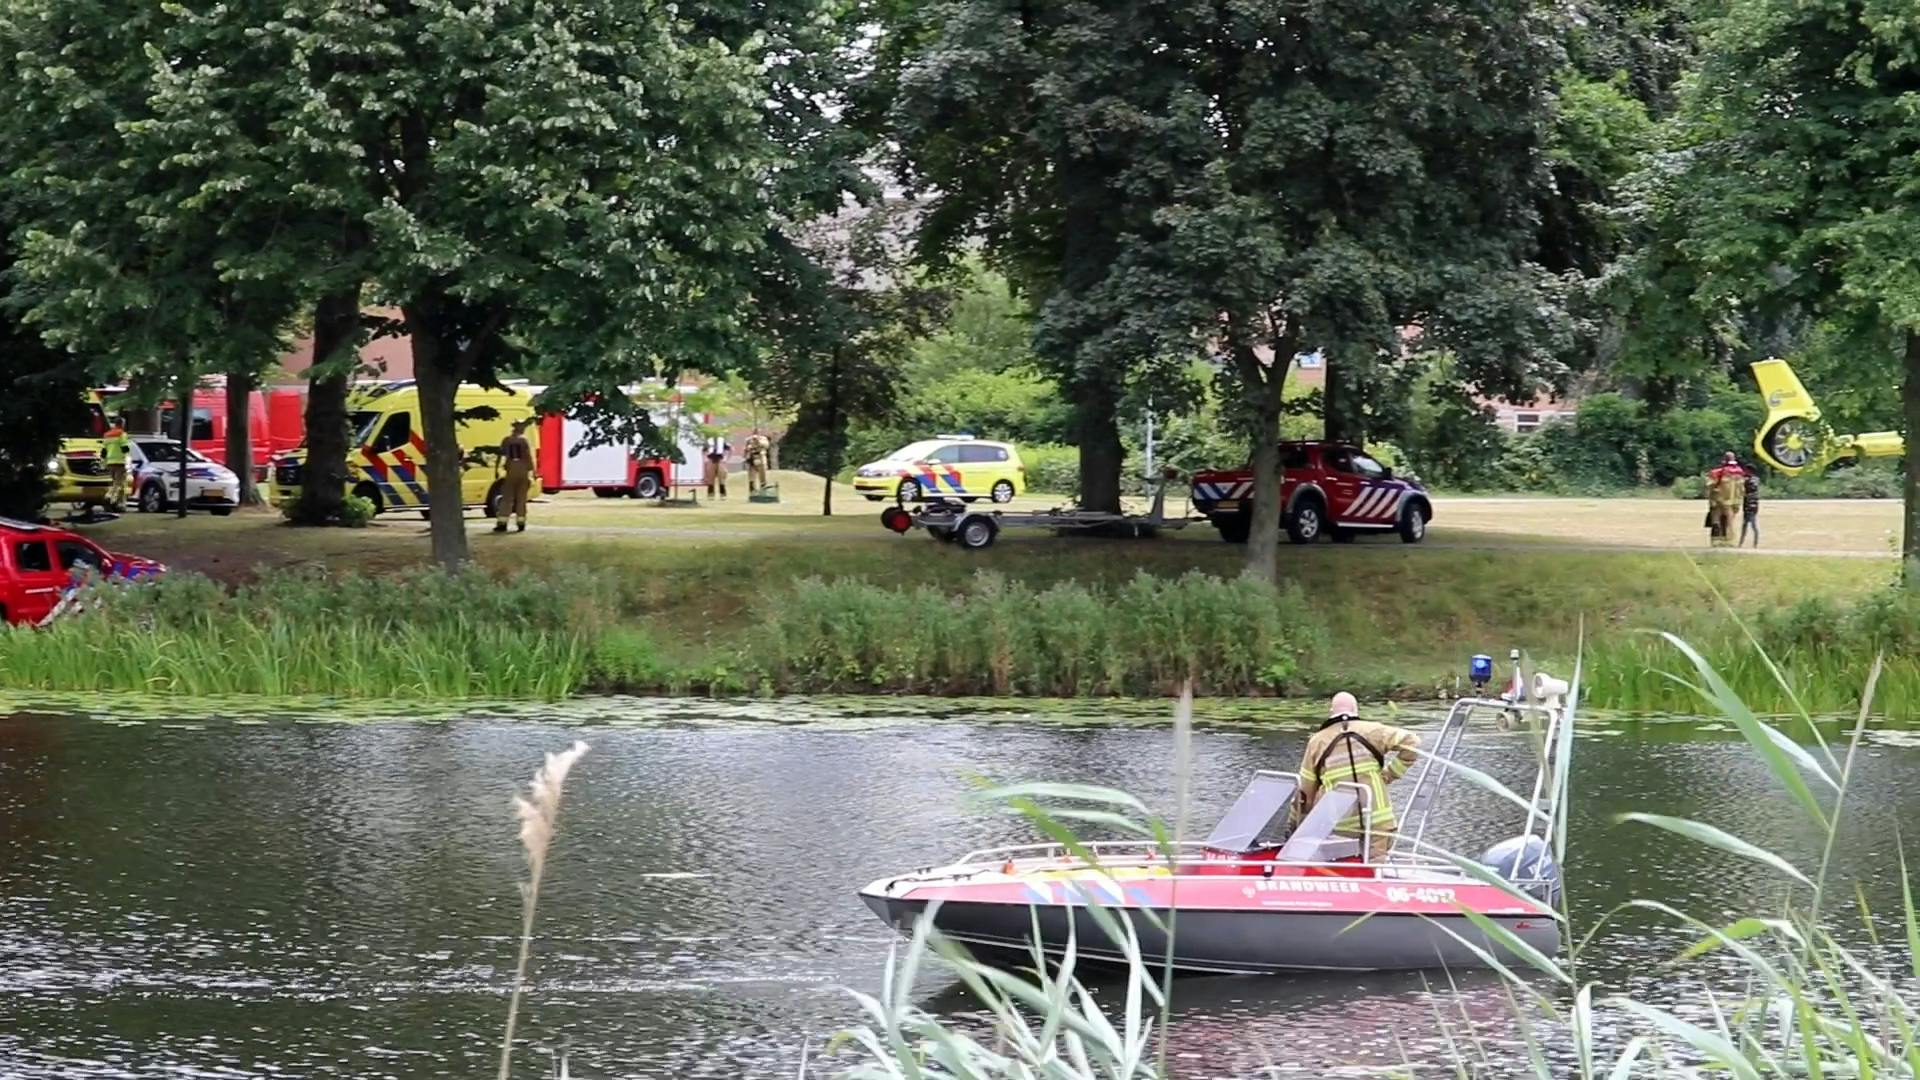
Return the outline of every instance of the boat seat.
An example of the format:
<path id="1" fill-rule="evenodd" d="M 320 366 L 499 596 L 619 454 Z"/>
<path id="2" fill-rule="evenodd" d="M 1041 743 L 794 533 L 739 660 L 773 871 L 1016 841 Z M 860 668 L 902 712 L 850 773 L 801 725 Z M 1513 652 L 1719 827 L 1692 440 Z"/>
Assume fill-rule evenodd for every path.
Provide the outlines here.
<path id="1" fill-rule="evenodd" d="M 1279 862 L 1331 862 L 1362 856 L 1361 839 L 1334 835 L 1333 828 L 1343 818 L 1352 813 L 1358 797 L 1352 789 L 1336 789 L 1323 794 L 1312 810 L 1293 832 L 1276 857 Z"/>

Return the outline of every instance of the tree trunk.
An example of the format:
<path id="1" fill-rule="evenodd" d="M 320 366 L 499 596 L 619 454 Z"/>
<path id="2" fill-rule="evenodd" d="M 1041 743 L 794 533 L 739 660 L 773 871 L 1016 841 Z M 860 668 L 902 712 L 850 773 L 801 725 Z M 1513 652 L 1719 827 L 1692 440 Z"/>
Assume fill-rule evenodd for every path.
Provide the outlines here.
<path id="1" fill-rule="evenodd" d="M 252 371 L 227 373 L 226 398 L 227 426 L 225 442 L 225 463 L 238 479 L 237 501 L 242 506 L 260 505 L 261 499 L 258 488 L 251 435 L 251 396 L 258 379 Z"/>
<path id="2" fill-rule="evenodd" d="M 1915 439 L 1920 439 L 1920 328 L 1913 328 L 1906 331 L 1902 396 L 1907 448 L 1903 458 L 1904 484 L 1903 580 L 1907 589 L 1920 590 L 1920 469 L 1914 448 Z"/>
<path id="3" fill-rule="evenodd" d="M 178 469 L 174 494 L 177 519 L 185 519 L 188 512 L 187 488 L 189 463 L 189 444 L 193 411 L 192 404 L 197 381 L 191 369 L 184 371 L 178 381 L 175 396 L 175 429 L 174 436 L 178 444 Z M 161 482 L 164 490 L 164 477 Z"/>
<path id="4" fill-rule="evenodd" d="M 425 459 L 432 555 L 436 562 L 448 570 L 459 570 L 470 558 L 465 519 L 465 502 L 462 491 L 463 457 L 455 415 L 456 397 L 463 373 L 452 343 L 441 340 L 439 328 L 433 325 L 420 309 L 409 306 L 405 311 L 411 341 L 420 410 L 419 426 L 426 445 Z"/>
<path id="5" fill-rule="evenodd" d="M 1228 320 L 1228 343 L 1232 359 L 1252 414 L 1253 509 L 1247 543 L 1245 575 L 1265 582 L 1276 583 L 1282 507 L 1283 477 L 1278 449 L 1285 381 L 1295 350 L 1291 335 L 1277 342 L 1271 366 L 1263 366 L 1239 319 Z"/>
<path id="6" fill-rule="evenodd" d="M 845 449 L 845 418 L 840 415 L 838 407 L 840 382 L 840 355 L 836 352 L 830 374 L 828 398 L 830 410 L 826 429 L 827 445 L 827 457 L 823 488 L 823 517 L 832 517 L 832 483 L 844 459 Z"/>
<path id="7" fill-rule="evenodd" d="M 1075 425 L 1080 454 L 1080 480 L 1079 505 L 1088 510 L 1112 513 L 1121 512 L 1121 486 L 1124 452 L 1118 423 L 1116 395 L 1107 387 L 1083 384 L 1076 396 Z"/>
<path id="8" fill-rule="evenodd" d="M 1323 351 L 1324 378 L 1322 396 L 1323 437 L 1328 441 L 1343 442 L 1359 442 L 1352 416 L 1353 409 L 1349 397 L 1345 366 L 1331 348 Z"/>
<path id="9" fill-rule="evenodd" d="M 323 525 L 337 523 L 346 491 L 349 430 L 347 405 L 351 386 L 350 357 L 357 356 L 361 323 L 359 305 L 360 289 L 357 283 L 322 297 L 315 307 L 313 357 L 305 415 L 306 456 L 303 466 L 300 500 L 291 519 L 298 525 Z"/>

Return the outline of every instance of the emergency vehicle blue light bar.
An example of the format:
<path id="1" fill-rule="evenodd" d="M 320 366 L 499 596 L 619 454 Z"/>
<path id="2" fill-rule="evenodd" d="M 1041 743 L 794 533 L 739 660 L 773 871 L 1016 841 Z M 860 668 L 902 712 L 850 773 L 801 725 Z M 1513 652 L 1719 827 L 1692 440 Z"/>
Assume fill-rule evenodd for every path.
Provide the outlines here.
<path id="1" fill-rule="evenodd" d="M 1470 661 L 1470 680 L 1478 688 L 1483 688 L 1487 686 L 1493 676 L 1493 659 L 1487 654 L 1475 654 Z"/>

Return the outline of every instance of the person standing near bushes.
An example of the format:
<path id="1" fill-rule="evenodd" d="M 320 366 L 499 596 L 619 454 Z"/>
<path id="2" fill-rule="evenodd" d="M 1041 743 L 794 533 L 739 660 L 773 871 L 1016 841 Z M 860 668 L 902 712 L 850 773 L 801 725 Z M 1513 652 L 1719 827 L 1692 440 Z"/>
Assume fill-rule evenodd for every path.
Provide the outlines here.
<path id="1" fill-rule="evenodd" d="M 1750 531 L 1753 538 L 1753 547 L 1757 550 L 1760 540 L 1760 532 L 1757 521 L 1761 498 L 1757 469 L 1748 469 L 1744 478 L 1743 502 L 1742 507 L 1743 518 L 1739 540 L 1737 546 L 1744 546 Z"/>

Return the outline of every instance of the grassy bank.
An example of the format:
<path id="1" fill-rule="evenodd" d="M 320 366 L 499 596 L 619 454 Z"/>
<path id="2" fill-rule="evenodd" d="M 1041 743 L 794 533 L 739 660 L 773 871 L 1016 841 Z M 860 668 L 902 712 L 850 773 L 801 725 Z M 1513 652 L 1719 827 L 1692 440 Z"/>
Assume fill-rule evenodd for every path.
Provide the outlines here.
<path id="1" fill-rule="evenodd" d="M 1158 693 L 1189 673 L 1211 694 L 1356 692 L 1426 696 L 1451 685 L 1469 653 L 1518 647 L 1565 667 L 1585 622 L 1595 705 L 1670 709 L 1687 704 L 1684 693 L 1651 673 L 1672 666 L 1642 627 L 1675 628 L 1740 672 L 1739 635 L 1719 599 L 1751 617 L 1819 709 L 1855 695 L 1878 643 L 1903 642 L 1904 609 L 1847 617 L 1891 577 L 1890 560 L 1660 552 L 1437 527 L 1425 545 L 1378 542 L 1283 549 L 1279 593 L 1255 594 L 1236 579 L 1242 553 L 1199 528 L 1156 541 L 1071 540 L 1013 531 L 984 553 L 883 533 L 866 509 L 835 519 L 738 507 L 685 509 L 586 499 L 539 507 L 529 534 L 473 537 L 479 578 L 453 585 L 420 571 L 429 550 L 421 523 L 387 518 L 367 530 L 293 530 L 263 518 L 126 519 L 93 533 L 107 546 L 159 557 L 181 572 L 151 600 L 128 598 L 72 629 L 0 635 L 0 687 L 447 697 L 556 697 L 588 690 L 687 693 L 873 692 L 1058 694 Z M 1893 646 L 1880 699 L 1897 704 L 1920 679 L 1900 658 L 1920 650 Z M 1569 502 L 1506 511 L 1561 529 Z M 1739 676 L 1761 708 L 1783 703 L 1757 676 Z M 1784 620 L 1810 595 L 1830 610 Z M 1622 518 L 1638 513 L 1639 499 L 1611 509 Z M 192 571 L 218 578 L 223 588 L 191 580 Z"/>

